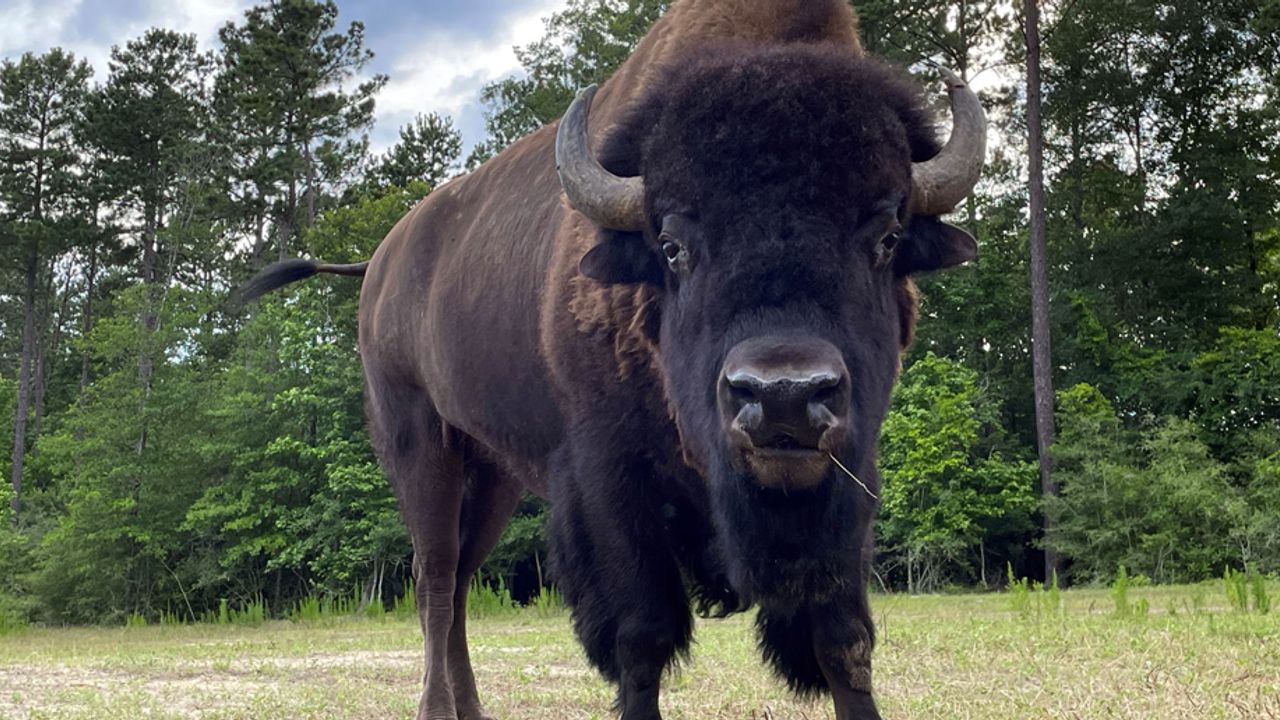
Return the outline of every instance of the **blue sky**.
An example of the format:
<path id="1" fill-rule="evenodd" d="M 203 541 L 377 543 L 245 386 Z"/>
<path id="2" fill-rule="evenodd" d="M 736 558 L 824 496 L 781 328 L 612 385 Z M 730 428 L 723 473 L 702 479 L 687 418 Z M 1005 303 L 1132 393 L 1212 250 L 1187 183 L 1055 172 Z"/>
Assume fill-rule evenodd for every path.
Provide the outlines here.
<path id="1" fill-rule="evenodd" d="M 388 74 L 391 80 L 378 99 L 378 122 L 372 136 L 375 151 L 393 144 L 398 129 L 417 113 L 434 111 L 450 115 L 461 129 L 468 149 L 484 137 L 479 91 L 484 84 L 519 69 L 511 47 L 529 42 L 542 35 L 542 19 L 565 5 L 563 0 L 337 0 L 342 27 L 354 19 L 365 22 L 367 46 L 377 54 L 368 71 Z M 196 34 L 205 48 L 215 48 L 217 29 L 229 21 L 237 21 L 252 3 L 247 0 L 0 0 L 0 57 L 15 57 L 26 51 L 41 52 L 58 45 L 92 62 L 99 80 L 105 76 L 110 48 L 142 34 L 148 27 L 159 26 Z"/>

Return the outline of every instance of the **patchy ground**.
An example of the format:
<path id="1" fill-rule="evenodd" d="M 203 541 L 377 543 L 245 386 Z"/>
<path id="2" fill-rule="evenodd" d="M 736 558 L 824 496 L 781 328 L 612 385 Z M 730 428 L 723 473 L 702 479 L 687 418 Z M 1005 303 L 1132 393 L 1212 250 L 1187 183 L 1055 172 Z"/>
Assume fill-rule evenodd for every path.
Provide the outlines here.
<path id="1" fill-rule="evenodd" d="M 1280 720 L 1280 616 L 1228 612 L 1219 583 L 1193 587 L 1132 590 L 1131 602 L 1148 601 L 1148 614 L 1119 618 L 1106 591 L 1066 592 L 1061 611 L 1052 611 L 1043 595 L 1019 613 L 1007 595 L 939 597 L 880 596 L 873 602 L 882 640 L 876 654 L 876 686 L 885 716 L 892 720 L 1102 719 Z M 304 624 L 273 622 L 254 627 L 212 625 L 107 629 L 34 629 L 0 639 L 0 719 L 89 718 L 321 719 L 413 718 L 421 668 L 420 641 L 416 621 L 388 620 L 345 619 Z M 503 720 L 585 720 L 610 717 L 611 692 L 586 666 L 565 617 L 523 612 L 471 620 L 472 648 L 482 693 L 494 714 Z M 666 719 L 831 719 L 826 703 L 795 702 L 758 662 L 749 617 L 700 622 L 693 663 L 667 680 L 663 706 Z"/>

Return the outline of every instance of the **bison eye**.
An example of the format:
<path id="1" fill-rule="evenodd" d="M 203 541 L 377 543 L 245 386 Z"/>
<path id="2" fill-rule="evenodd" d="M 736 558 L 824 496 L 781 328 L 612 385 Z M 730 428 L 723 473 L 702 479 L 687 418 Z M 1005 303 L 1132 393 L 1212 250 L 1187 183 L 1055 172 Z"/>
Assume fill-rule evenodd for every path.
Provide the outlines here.
<path id="1" fill-rule="evenodd" d="M 673 271 L 679 271 L 683 265 L 686 255 L 686 250 L 680 242 L 669 236 L 664 234 L 661 238 L 661 249 L 663 254 Z"/>
<path id="2" fill-rule="evenodd" d="M 894 251 L 901 239 L 901 229 L 897 228 L 882 237 L 875 250 L 875 259 L 877 267 L 883 267 L 887 265 L 892 258 Z"/>

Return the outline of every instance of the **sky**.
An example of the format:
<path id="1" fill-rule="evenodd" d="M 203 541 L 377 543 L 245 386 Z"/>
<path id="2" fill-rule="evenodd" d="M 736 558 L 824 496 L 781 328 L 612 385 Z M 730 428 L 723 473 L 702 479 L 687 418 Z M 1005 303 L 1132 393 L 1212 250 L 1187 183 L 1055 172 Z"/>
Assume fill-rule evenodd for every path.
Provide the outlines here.
<path id="1" fill-rule="evenodd" d="M 374 151 L 381 151 L 395 143 L 399 128 L 419 113 L 436 112 L 450 116 L 463 134 L 466 151 L 485 137 L 480 91 L 484 84 L 506 76 L 520 69 L 512 48 L 535 40 L 543 34 L 543 19 L 564 6 L 566 0 L 336 0 L 340 10 L 339 27 L 345 29 L 350 21 L 361 20 L 366 25 L 366 46 L 376 54 L 366 73 L 384 73 L 391 79 L 377 98 L 377 123 L 371 135 Z M 240 21 L 251 0 L 0 0 L 0 57 L 15 58 L 28 51 L 41 53 L 57 45 L 89 61 L 95 68 L 95 79 L 104 80 L 111 47 L 140 36 L 146 29 L 157 26 L 197 35 L 204 50 L 217 47 L 217 30 L 227 22 Z"/>

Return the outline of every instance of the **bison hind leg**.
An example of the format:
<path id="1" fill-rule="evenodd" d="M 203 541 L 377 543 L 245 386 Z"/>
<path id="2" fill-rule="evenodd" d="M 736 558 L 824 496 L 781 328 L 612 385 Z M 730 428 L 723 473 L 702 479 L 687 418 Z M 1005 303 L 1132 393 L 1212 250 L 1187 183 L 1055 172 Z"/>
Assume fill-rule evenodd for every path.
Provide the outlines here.
<path id="1" fill-rule="evenodd" d="M 466 636 L 466 606 L 472 578 L 496 545 L 524 493 L 523 485 L 514 477 L 495 465 L 476 459 L 469 461 L 468 486 L 462 509 L 461 538 L 454 603 L 453 624 L 449 635 L 448 658 L 449 673 L 459 720 L 492 720 L 491 716 L 484 713 L 479 699 Z"/>
<path id="2" fill-rule="evenodd" d="M 473 441 L 441 418 L 426 392 L 417 387 L 387 380 L 367 368 L 367 405 L 372 441 L 395 494 L 413 545 L 417 604 L 424 638 L 423 690 L 417 714 L 418 720 L 487 720 L 480 708 L 465 638 L 465 607 L 469 579 L 492 548 L 510 516 L 519 497 L 519 488 L 513 480 L 475 457 Z"/>

